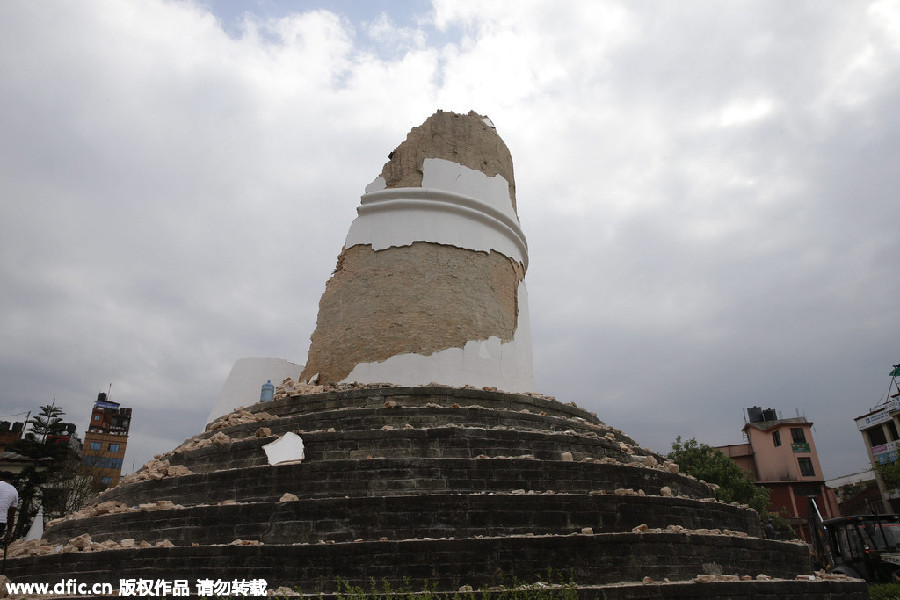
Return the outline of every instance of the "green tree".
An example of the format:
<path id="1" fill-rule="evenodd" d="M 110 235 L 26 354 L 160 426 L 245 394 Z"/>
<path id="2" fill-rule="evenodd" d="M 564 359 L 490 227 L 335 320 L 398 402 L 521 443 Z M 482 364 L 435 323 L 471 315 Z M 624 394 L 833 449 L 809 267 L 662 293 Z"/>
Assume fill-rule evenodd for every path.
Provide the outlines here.
<path id="1" fill-rule="evenodd" d="M 40 412 L 28 421 L 32 426 L 32 433 L 37 441 L 44 444 L 48 435 L 54 435 L 62 432 L 63 428 L 62 419 L 65 413 L 62 409 L 53 404 L 40 407 Z"/>
<path id="2" fill-rule="evenodd" d="M 667 457 L 677 463 L 683 472 L 718 486 L 715 495 L 716 499 L 725 502 L 737 502 L 748 505 L 759 513 L 762 519 L 770 518 L 766 510 L 769 503 L 769 491 L 763 487 L 757 486 L 752 477 L 722 452 L 706 444 L 700 443 L 694 438 L 683 441 L 679 435 L 672 444 L 672 450 Z"/>
<path id="3" fill-rule="evenodd" d="M 881 477 L 884 484 L 885 488 L 891 490 L 900 488 L 900 462 L 892 462 L 894 463 L 878 464 L 874 467 Z"/>

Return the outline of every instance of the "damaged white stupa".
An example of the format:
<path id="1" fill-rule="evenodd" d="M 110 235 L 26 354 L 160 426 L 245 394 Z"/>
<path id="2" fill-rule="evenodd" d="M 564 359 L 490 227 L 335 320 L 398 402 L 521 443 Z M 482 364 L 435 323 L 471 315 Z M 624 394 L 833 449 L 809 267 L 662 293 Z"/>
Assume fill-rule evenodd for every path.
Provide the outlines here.
<path id="1" fill-rule="evenodd" d="M 532 353 L 525 275 L 528 264 L 527 242 L 518 222 L 512 156 L 487 116 L 438 111 L 409 133 L 405 141 L 392 152 L 380 175 L 366 187 L 332 277 L 323 293 L 305 367 L 280 359 L 247 358 L 237 361 L 207 422 L 255 401 L 262 383 L 290 378 L 304 382 L 377 383 L 412 386 L 434 383 L 458 387 L 467 385 L 520 393 L 533 392 Z"/>
<path id="2" fill-rule="evenodd" d="M 367 187 L 334 272 L 320 301 L 318 318 L 302 380 L 318 377 L 318 381 L 424 385 L 432 382 L 454 386 L 491 387 L 510 392 L 530 392 L 533 388 L 531 340 L 524 278 L 528 262 L 526 241 L 517 216 L 511 154 L 488 118 L 472 112 L 466 115 L 439 111 L 409 133 L 406 140 L 390 154 L 380 176 Z"/>

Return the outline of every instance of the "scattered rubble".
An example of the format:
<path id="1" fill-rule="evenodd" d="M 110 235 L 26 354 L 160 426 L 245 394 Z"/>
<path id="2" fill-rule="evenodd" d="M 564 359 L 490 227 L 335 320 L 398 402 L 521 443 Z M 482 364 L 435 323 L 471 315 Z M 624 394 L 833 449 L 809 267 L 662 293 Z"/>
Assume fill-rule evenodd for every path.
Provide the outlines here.
<path id="1" fill-rule="evenodd" d="M 272 596 L 280 598 L 283 597 L 290 597 L 301 596 L 302 594 L 293 589 L 286 586 L 282 586 L 272 590 L 267 590 L 267 596 L 273 597 Z"/>
<path id="2" fill-rule="evenodd" d="M 162 500 L 151 503 L 144 503 L 138 505 L 137 509 L 141 511 L 170 510 L 177 509 L 183 509 L 184 506 L 165 500 Z"/>
<path id="3" fill-rule="evenodd" d="M 244 424 L 276 419 L 276 417 L 264 411 L 258 412 L 251 412 L 243 407 L 239 407 L 234 411 L 218 418 L 206 426 L 206 431 L 209 432 Z"/>
<path id="4" fill-rule="evenodd" d="M 274 399 L 278 399 L 291 396 L 321 393 L 324 391 L 324 386 L 300 381 L 295 381 L 291 378 L 286 378 L 276 388 L 274 394 Z"/>
<path id="5" fill-rule="evenodd" d="M 174 547 L 171 541 L 166 539 L 153 544 L 146 541 L 139 541 L 131 538 L 123 539 L 119 541 L 107 540 L 100 542 L 93 541 L 90 534 L 86 533 L 69 540 L 65 543 L 54 545 L 43 539 L 24 541 L 20 539 L 13 542 L 8 547 L 7 554 L 9 558 L 16 558 L 34 556 L 40 556 L 67 553 L 83 553 L 113 550 L 159 547 Z"/>
<path id="6" fill-rule="evenodd" d="M 65 521 L 80 519 L 107 514 L 113 514 L 125 512 L 133 512 L 136 510 L 121 502 L 110 501 L 102 502 L 95 505 L 88 506 L 63 517 L 49 521 L 46 527 L 50 527 Z"/>
<path id="7" fill-rule="evenodd" d="M 181 465 L 170 465 L 169 460 L 162 460 L 155 458 L 149 461 L 136 472 L 126 476 L 120 480 L 120 485 L 133 483 L 141 481 L 158 480 L 168 477 L 174 477 L 188 475 L 192 473 L 188 468 Z"/>

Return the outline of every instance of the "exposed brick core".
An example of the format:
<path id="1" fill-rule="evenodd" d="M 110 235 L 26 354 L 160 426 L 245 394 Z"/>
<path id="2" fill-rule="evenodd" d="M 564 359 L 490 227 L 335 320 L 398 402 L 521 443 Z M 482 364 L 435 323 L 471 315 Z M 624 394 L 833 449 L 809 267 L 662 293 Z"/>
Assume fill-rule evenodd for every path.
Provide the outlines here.
<path id="1" fill-rule="evenodd" d="M 427 355 L 449 348 L 462 348 L 469 340 L 484 340 L 495 335 L 505 342 L 511 341 L 516 331 L 518 310 L 517 297 L 519 283 L 524 277 L 524 269 L 520 264 L 495 251 L 489 253 L 417 241 L 410 246 L 375 251 L 368 245 L 358 245 L 344 250 L 338 258 L 337 268 L 320 301 L 316 330 L 312 336 L 308 359 L 301 378 L 307 379 L 318 373 L 320 381 L 342 381 L 357 364 L 382 361 L 399 354 L 412 353 Z"/>
<path id="2" fill-rule="evenodd" d="M 466 115 L 439 111 L 431 116 L 420 126 L 412 129 L 404 142 L 391 153 L 389 161 L 384 165 L 381 175 L 386 181 L 388 188 L 399 187 L 421 187 L 423 178 L 424 158 L 441 158 L 480 171 L 489 176 L 502 175 L 508 183 L 513 209 L 516 210 L 515 186 L 511 154 L 495 129 L 484 123 L 484 117 L 471 111 Z"/>

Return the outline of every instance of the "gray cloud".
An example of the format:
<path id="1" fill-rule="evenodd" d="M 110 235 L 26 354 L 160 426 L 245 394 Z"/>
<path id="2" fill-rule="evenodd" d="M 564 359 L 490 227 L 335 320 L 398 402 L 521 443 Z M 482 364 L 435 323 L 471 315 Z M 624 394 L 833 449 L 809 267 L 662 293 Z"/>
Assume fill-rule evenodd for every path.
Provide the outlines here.
<path id="1" fill-rule="evenodd" d="M 113 381 L 113 399 L 135 409 L 134 431 L 126 462 L 138 465 L 199 430 L 234 360 L 243 356 L 277 356 L 303 363 L 318 303 L 362 191 L 407 131 L 437 109 L 489 113 L 514 154 L 521 219 L 530 244 L 529 284 L 538 390 L 584 406 L 654 449 L 664 451 L 677 434 L 715 443 L 739 443 L 743 407 L 758 405 L 803 412 L 816 424 L 816 441 L 828 477 L 863 468 L 866 452 L 851 420 L 876 403 L 887 388 L 887 371 L 898 358 L 897 200 L 899 18 L 891 3 L 835 3 L 826 7 L 774 2 L 718 3 L 529 3 L 509 14 L 496 7 L 441 1 L 429 13 L 419 4 L 378 17 L 354 15 L 347 7 L 303 13 L 279 12 L 277 2 L 239 20 L 222 5 L 158 2 L 107 5 L 7 3 L 0 5 L 0 97 L 6 110 L 0 117 L 0 338 L 0 412 L 10 414 L 56 400 L 83 429 L 95 393 Z"/>

